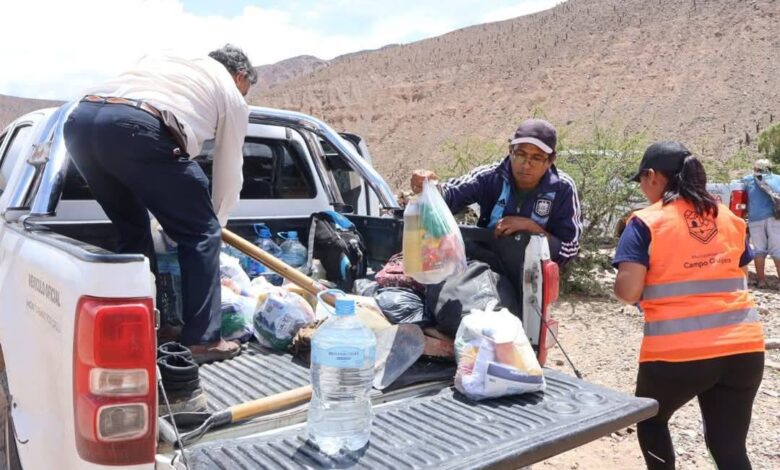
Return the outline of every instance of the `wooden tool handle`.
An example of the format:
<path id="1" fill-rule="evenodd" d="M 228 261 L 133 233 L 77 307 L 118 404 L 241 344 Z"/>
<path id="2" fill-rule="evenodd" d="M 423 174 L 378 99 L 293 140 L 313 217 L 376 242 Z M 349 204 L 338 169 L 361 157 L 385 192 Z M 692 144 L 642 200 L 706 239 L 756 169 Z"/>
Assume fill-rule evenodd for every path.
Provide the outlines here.
<path id="1" fill-rule="evenodd" d="M 232 406 L 229 410 L 232 416 L 232 422 L 236 422 L 263 414 L 277 411 L 287 407 L 307 402 L 311 399 L 312 393 L 312 389 L 311 384 L 281 393 Z"/>
<path id="2" fill-rule="evenodd" d="M 262 263 L 262 264 L 281 276 L 287 279 L 314 295 L 321 291 L 327 289 L 322 284 L 312 279 L 296 269 L 244 239 L 228 229 L 222 228 L 222 240 L 247 255 Z"/>

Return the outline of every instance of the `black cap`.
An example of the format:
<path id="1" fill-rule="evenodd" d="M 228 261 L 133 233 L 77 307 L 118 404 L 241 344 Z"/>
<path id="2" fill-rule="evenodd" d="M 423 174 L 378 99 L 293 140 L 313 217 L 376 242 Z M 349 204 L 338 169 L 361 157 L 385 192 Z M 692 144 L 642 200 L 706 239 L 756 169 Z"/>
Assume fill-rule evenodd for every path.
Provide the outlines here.
<path id="1" fill-rule="evenodd" d="M 522 143 L 529 143 L 537 146 L 544 152 L 548 154 L 554 154 L 557 141 L 557 133 L 555 127 L 550 123 L 541 119 L 527 119 L 521 123 L 515 132 L 513 137 L 510 141 L 510 145 L 514 145 Z"/>
<path id="2" fill-rule="evenodd" d="M 640 163 L 639 169 L 635 175 L 629 181 L 639 182 L 641 174 L 644 170 L 653 169 L 676 173 L 682 169 L 684 159 L 692 154 L 685 146 L 678 142 L 674 141 L 663 141 L 655 143 L 648 147 L 644 154 Z"/>

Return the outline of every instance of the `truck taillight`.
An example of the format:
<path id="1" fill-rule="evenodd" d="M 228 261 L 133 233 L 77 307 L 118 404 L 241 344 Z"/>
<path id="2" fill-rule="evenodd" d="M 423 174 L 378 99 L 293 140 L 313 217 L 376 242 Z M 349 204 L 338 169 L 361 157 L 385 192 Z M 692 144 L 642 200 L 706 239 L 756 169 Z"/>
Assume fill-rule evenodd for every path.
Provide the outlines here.
<path id="1" fill-rule="evenodd" d="M 743 189 L 739 189 L 735 190 L 732 190 L 729 208 L 734 214 L 743 219 L 746 215 L 747 205 L 747 191 Z"/>
<path id="2" fill-rule="evenodd" d="M 82 297 L 77 305 L 73 355 L 74 367 L 74 397 L 76 444 L 80 457 L 89 462 L 106 465 L 131 465 L 155 462 L 157 399 L 155 383 L 156 338 L 154 327 L 153 303 L 151 299 L 110 299 Z"/>
<path id="3" fill-rule="evenodd" d="M 558 325 L 557 321 L 553 320 L 550 312 L 552 304 L 558 300 L 559 292 L 559 268 L 556 262 L 545 260 L 542 264 L 543 287 L 542 294 L 542 322 L 539 340 L 539 361 L 543 366 L 546 361 L 548 350 L 555 346 L 555 336 L 557 336 L 557 329 Z M 551 335 L 549 330 L 554 331 Z"/>

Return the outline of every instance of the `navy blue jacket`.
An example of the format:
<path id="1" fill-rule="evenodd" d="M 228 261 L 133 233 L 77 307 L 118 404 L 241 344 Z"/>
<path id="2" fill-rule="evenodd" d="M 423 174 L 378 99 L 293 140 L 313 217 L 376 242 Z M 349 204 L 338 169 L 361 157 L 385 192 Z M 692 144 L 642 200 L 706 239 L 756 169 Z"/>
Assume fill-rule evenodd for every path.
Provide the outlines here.
<path id="1" fill-rule="evenodd" d="M 510 160 L 507 156 L 501 161 L 475 168 L 468 174 L 448 181 L 442 185 L 442 193 L 445 201 L 453 213 L 459 212 L 469 205 L 476 203 L 480 206 L 480 217 L 477 225 L 484 228 L 489 225 L 492 211 L 501 194 L 505 181 L 512 188 L 503 215 L 508 216 L 516 215 L 530 218 L 552 235 L 548 238 L 552 260 L 562 265 L 577 256 L 579 249 L 579 240 L 582 230 L 582 224 L 580 203 L 573 179 L 553 165 L 546 173 L 532 193 L 526 198 L 521 208 L 517 210 Z"/>

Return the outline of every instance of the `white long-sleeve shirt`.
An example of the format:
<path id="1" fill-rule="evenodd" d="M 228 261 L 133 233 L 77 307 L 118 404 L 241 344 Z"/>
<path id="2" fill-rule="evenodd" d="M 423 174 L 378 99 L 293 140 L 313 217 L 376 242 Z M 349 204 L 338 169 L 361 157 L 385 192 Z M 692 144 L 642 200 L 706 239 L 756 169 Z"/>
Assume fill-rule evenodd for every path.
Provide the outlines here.
<path id="1" fill-rule="evenodd" d="M 167 110 L 175 115 L 184 128 L 187 138 L 187 153 L 193 158 L 199 154 L 205 140 L 214 139 L 214 155 L 212 181 L 212 194 L 213 208 L 222 226 L 226 225 L 229 214 L 238 201 L 243 182 L 242 172 L 243 158 L 242 147 L 247 132 L 249 108 L 227 69 L 220 63 L 209 57 L 193 59 L 185 59 L 168 55 L 145 56 L 130 70 L 98 86 L 87 89 L 82 93 L 142 100 L 161 110 Z"/>

